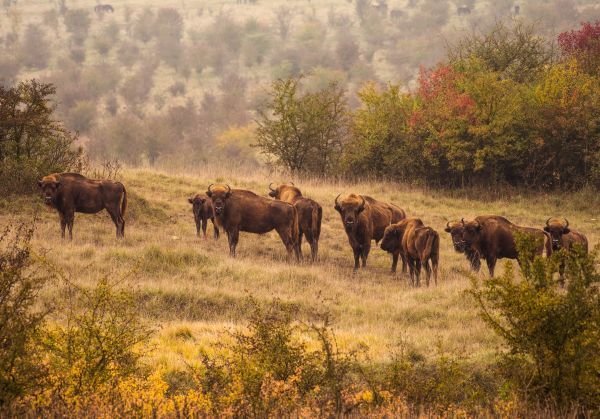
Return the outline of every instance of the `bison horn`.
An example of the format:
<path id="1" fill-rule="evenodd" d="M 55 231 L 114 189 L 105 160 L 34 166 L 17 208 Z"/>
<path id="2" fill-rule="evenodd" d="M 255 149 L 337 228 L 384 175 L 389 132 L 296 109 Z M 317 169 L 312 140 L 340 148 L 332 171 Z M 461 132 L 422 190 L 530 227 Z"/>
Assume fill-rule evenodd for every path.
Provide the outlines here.
<path id="1" fill-rule="evenodd" d="M 549 226 L 549 222 L 552 217 L 551 217 L 549 218 L 548 218 L 546 222 L 546 226 Z"/>
<path id="2" fill-rule="evenodd" d="M 227 193 L 230 194 L 231 193 L 231 189 L 229 185 L 227 184 L 226 186 L 228 190 Z"/>
<path id="3" fill-rule="evenodd" d="M 450 223 L 448 220 L 446 227 L 448 230 L 450 227 Z"/>
<path id="4" fill-rule="evenodd" d="M 295 184 L 293 182 L 289 182 L 290 185 L 295 186 Z"/>
<path id="5" fill-rule="evenodd" d="M 362 211 L 364 209 L 366 202 L 364 198 L 364 196 L 363 198 L 361 194 L 361 196 L 362 202 L 360 207 L 358 208 Z"/>
<path id="6" fill-rule="evenodd" d="M 461 218 L 461 222 L 464 226 L 464 223 L 465 225 L 464 218 Z"/>
<path id="7" fill-rule="evenodd" d="M 338 201 L 338 199 L 341 194 L 337 194 L 339 195 L 335 198 L 335 205 L 338 206 L 339 206 Z"/>
<path id="8" fill-rule="evenodd" d="M 565 229 L 569 227 L 569 223 L 568 219 L 564 218 L 566 224 L 564 228 L 565 228 Z"/>
<path id="9" fill-rule="evenodd" d="M 275 192 L 275 189 L 273 188 L 272 187 L 273 182 L 272 181 L 269 185 L 269 189 L 274 192 Z"/>

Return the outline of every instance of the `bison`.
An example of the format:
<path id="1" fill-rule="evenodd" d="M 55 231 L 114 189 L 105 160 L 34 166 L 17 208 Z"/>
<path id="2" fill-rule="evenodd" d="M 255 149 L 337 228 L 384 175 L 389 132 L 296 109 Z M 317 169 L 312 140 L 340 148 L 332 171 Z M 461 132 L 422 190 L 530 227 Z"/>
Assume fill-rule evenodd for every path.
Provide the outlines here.
<path id="1" fill-rule="evenodd" d="M 427 273 L 426 283 L 429 286 L 432 271 L 436 285 L 439 259 L 439 236 L 437 232 L 429 227 L 425 227 L 420 219 L 416 218 L 407 218 L 399 222 L 391 225 L 386 228 L 381 244 L 382 249 L 395 255 L 396 262 L 399 254 L 406 260 L 409 267 L 411 281 L 413 285 L 419 286 L 421 267 L 424 266 Z"/>
<path id="2" fill-rule="evenodd" d="M 535 238 L 536 246 L 534 255 L 542 255 L 545 249 L 548 256 L 552 251 L 549 234 L 540 229 L 528 227 L 518 226 L 503 217 L 497 216 L 480 216 L 469 222 L 461 221 L 463 225 L 463 233 L 462 237 L 465 247 L 470 248 L 477 252 L 481 257 L 485 259 L 489 270 L 490 276 L 494 277 L 494 271 L 497 259 L 506 258 L 519 260 L 519 256 L 515 240 L 515 235 L 519 233 Z"/>
<path id="3" fill-rule="evenodd" d="M 375 240 L 377 244 L 383 237 L 386 227 L 403 219 L 406 217 L 404 210 L 394 205 L 378 201 L 368 196 L 351 194 L 339 201 L 340 194 L 335 198 L 335 208 L 339 213 L 354 254 L 354 271 L 357 271 L 359 267 L 359 259 L 362 259 L 362 268 L 366 267 L 366 263 L 370 249 L 372 240 Z M 397 254 L 392 266 L 394 272 L 397 261 Z M 403 257 L 403 272 L 406 272 L 406 263 Z"/>
<path id="4" fill-rule="evenodd" d="M 208 220 L 210 219 L 213 225 L 214 235 L 216 241 L 219 237 L 219 230 L 215 223 L 212 203 L 209 197 L 204 194 L 197 194 L 193 197 L 188 198 L 188 201 L 192 206 L 193 213 L 196 226 L 197 236 L 200 236 L 200 230 L 202 229 L 204 240 L 207 236 L 206 233 Z"/>
<path id="5" fill-rule="evenodd" d="M 588 242 L 585 235 L 569 228 L 569 222 L 565 217 L 564 222 L 559 219 L 550 217 L 546 222 L 544 229 L 550 236 L 552 244 L 552 250 L 554 253 L 563 249 L 568 252 L 575 246 L 580 246 L 587 254 L 588 250 Z M 565 265 L 562 261 L 559 266 L 560 281 L 564 282 L 564 273 Z"/>
<path id="6" fill-rule="evenodd" d="M 480 255 L 473 249 L 465 246 L 463 238 L 464 224 L 460 221 L 455 222 L 448 222 L 445 229 L 446 232 L 450 233 L 453 245 L 456 252 L 460 253 L 464 253 L 466 257 L 470 264 L 472 270 L 476 272 L 480 271 L 481 264 L 480 259 Z"/>
<path id="7" fill-rule="evenodd" d="M 206 193 L 211 199 L 213 206 L 216 225 L 224 230 L 227 234 L 231 257 L 236 257 L 236 248 L 239 238 L 239 231 L 261 234 L 276 230 L 285 246 L 288 253 L 288 259 L 294 252 L 297 260 L 299 260 L 299 256 L 297 243 L 298 239 L 298 214 L 296 208 L 288 203 L 259 196 L 249 190 L 231 189 L 229 185 L 210 185 Z"/>
<path id="8" fill-rule="evenodd" d="M 313 262 L 316 261 L 318 253 L 318 243 L 320 235 L 322 218 L 322 207 L 315 201 L 311 199 L 303 197 L 302 192 L 292 184 L 281 184 L 274 189 L 270 183 L 269 187 L 270 191 L 269 196 L 291 204 L 295 206 L 298 212 L 299 233 L 298 240 L 298 250 L 302 258 L 301 246 L 303 237 L 305 235 L 311 249 L 311 257 Z"/>
<path id="9" fill-rule="evenodd" d="M 56 209 L 59 214 L 63 240 L 65 236 L 65 228 L 68 227 L 70 240 L 72 240 L 72 232 L 75 212 L 94 214 L 106 209 L 115 225 L 117 238 L 124 237 L 125 223 L 124 216 L 127 205 L 127 195 L 125 187 L 122 183 L 109 180 L 93 180 L 76 173 L 55 173 L 42 178 L 38 183 L 45 202 L 49 206 Z"/>

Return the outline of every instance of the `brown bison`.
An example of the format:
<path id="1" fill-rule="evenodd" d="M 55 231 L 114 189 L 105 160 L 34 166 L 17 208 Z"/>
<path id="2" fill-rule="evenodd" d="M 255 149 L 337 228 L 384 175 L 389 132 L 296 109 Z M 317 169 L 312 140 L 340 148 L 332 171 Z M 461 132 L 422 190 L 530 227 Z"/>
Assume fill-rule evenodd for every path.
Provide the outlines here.
<path id="1" fill-rule="evenodd" d="M 339 194 L 335 200 L 335 208 L 339 213 L 354 254 L 354 271 L 358 270 L 359 266 L 359 259 L 362 259 L 362 268 L 366 267 L 366 263 L 370 249 L 372 240 L 375 240 L 377 244 L 383 237 L 386 227 L 403 219 L 406 217 L 405 212 L 400 208 L 394 205 L 378 201 L 368 196 L 350 194 L 339 202 Z M 394 272 L 397 261 L 397 254 L 392 266 Z M 406 264 L 403 257 L 403 272 L 406 272 Z"/>
<path id="2" fill-rule="evenodd" d="M 448 222 L 445 229 L 446 232 L 450 233 L 453 245 L 456 252 L 460 253 L 464 253 L 466 257 L 470 264 L 472 270 L 476 272 L 480 271 L 481 264 L 480 259 L 480 255 L 473 249 L 465 246 L 463 238 L 464 224 L 460 221 L 455 222 Z"/>
<path id="3" fill-rule="evenodd" d="M 416 286 L 420 286 L 420 274 L 422 266 L 426 268 L 427 277 L 426 282 L 429 287 L 432 270 L 433 272 L 436 285 L 439 259 L 439 236 L 437 232 L 429 227 L 425 227 L 420 219 L 416 218 L 408 218 L 387 227 L 384 234 L 381 244 L 382 249 L 396 255 L 395 259 L 397 262 L 397 254 L 403 255 L 408 264 L 410 272 L 411 283 Z"/>
<path id="4" fill-rule="evenodd" d="M 318 243 L 320 235 L 322 218 L 322 207 L 315 201 L 311 199 L 303 197 L 300 189 L 291 184 L 281 184 L 274 189 L 270 183 L 269 187 L 270 191 L 269 196 L 291 204 L 295 206 L 298 212 L 299 231 L 298 242 L 298 251 L 302 257 L 301 247 L 303 236 L 305 236 L 311 248 L 311 257 L 313 262 L 317 259 L 318 249 Z"/>
<path id="5" fill-rule="evenodd" d="M 462 220 L 463 226 L 463 238 L 465 247 L 470 248 L 477 252 L 481 257 L 485 259 L 489 270 L 490 276 L 494 277 L 494 271 L 497 259 L 506 258 L 519 260 L 519 257 L 515 241 L 515 235 L 519 233 L 533 237 L 536 242 L 535 255 L 541 256 L 546 249 L 546 255 L 550 255 L 552 251 L 549 234 L 540 229 L 515 225 L 505 218 L 500 216 L 480 216 L 469 222 Z"/>
<path id="6" fill-rule="evenodd" d="M 552 251 L 555 252 L 565 249 L 565 251 L 569 251 L 574 246 L 580 246 L 587 254 L 588 250 L 588 242 L 585 235 L 569 228 L 569 222 L 565 217 L 564 222 L 559 219 L 550 217 L 546 222 L 544 229 L 551 237 L 552 247 Z M 564 262 L 560 262 L 559 271 L 561 281 L 564 281 L 564 271 L 565 267 Z"/>
<path id="7" fill-rule="evenodd" d="M 68 227 L 70 240 L 71 239 L 75 212 L 93 214 L 106 209 L 115 225 L 117 238 L 124 237 L 125 221 L 123 217 L 127 206 L 127 196 L 125 188 L 122 183 L 109 180 L 93 180 L 76 173 L 55 173 L 42 178 L 38 183 L 46 204 L 59 212 L 62 234 L 65 238 L 65 227 Z"/>
<path id="8" fill-rule="evenodd" d="M 216 225 L 222 228 L 227 233 L 231 256 L 236 257 L 236 248 L 239 238 L 239 231 L 261 234 L 276 230 L 285 246 L 289 257 L 294 253 L 299 261 L 299 256 L 297 243 L 298 239 L 298 216 L 296 208 L 288 203 L 259 196 L 249 190 L 232 189 L 227 185 L 210 185 L 206 194 L 212 200 Z"/>
<path id="9" fill-rule="evenodd" d="M 214 236 L 215 241 L 219 238 L 219 230 L 215 223 L 214 218 L 212 203 L 208 196 L 204 194 L 197 194 L 193 197 L 188 198 L 188 202 L 192 204 L 192 208 L 198 237 L 200 234 L 200 230 L 202 230 L 204 239 L 207 237 L 206 232 L 209 218 L 213 224 Z"/>

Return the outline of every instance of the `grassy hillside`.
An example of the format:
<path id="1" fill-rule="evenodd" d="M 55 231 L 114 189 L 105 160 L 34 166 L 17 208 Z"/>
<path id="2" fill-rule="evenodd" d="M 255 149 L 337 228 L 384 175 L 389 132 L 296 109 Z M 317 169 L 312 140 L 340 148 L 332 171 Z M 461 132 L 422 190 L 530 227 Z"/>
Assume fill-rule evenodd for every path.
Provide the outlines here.
<path id="1" fill-rule="evenodd" d="M 120 177 L 130 194 L 125 241 L 115 241 L 113 225 L 107 214 L 76 215 L 73 242 L 61 240 L 57 214 L 43 206 L 39 198 L 0 202 L 0 224 L 29 219 L 36 210 L 39 218 L 33 244 L 36 251 L 78 283 L 91 285 L 104 276 L 115 278 L 130 276 L 127 283 L 143 303 L 144 315 L 158 329 L 150 361 L 171 370 L 195 358 L 199 347 L 209 348 L 226 337 L 225 331 L 240 327 L 247 318 L 247 296 L 266 302 L 276 298 L 295 305 L 307 315 L 316 308 L 328 308 L 334 315 L 339 343 L 347 349 L 365 343 L 373 360 L 385 361 L 399 340 L 409 341 L 424 357 L 432 356 L 439 344 L 447 351 L 485 363 L 490 360 L 500 341 L 479 319 L 474 305 L 465 294 L 470 285 L 465 258 L 453 251 L 449 235 L 443 231 L 446 221 L 483 214 L 502 214 L 521 225 L 542 226 L 548 216 L 563 215 L 568 217 L 572 227 L 586 233 L 592 247 L 600 241 L 597 197 L 557 196 L 513 193 L 487 199 L 484 192 L 475 198 L 423 190 L 396 184 L 366 182 L 355 184 L 295 180 L 305 194 L 321 203 L 324 209 L 319 264 L 286 264 L 284 248 L 275 233 L 259 236 L 241 233 L 237 260 L 228 256 L 226 236 L 217 241 L 197 239 L 190 205 L 186 200 L 192 193 L 204 191 L 209 183 L 226 182 L 235 187 L 250 189 L 266 196 L 269 182 L 280 180 L 265 173 L 232 173 L 225 168 L 215 169 L 206 168 L 181 174 L 128 168 Z M 367 269 L 352 274 L 352 254 L 333 202 L 335 195 L 346 192 L 368 193 L 378 199 L 396 202 L 410 215 L 419 217 L 439 231 L 441 236 L 440 279 L 437 287 L 415 289 L 408 286 L 406 276 L 389 274 L 390 257 L 378 247 L 373 248 Z M 50 301 L 62 291 L 59 287 L 49 286 L 44 295 Z"/>

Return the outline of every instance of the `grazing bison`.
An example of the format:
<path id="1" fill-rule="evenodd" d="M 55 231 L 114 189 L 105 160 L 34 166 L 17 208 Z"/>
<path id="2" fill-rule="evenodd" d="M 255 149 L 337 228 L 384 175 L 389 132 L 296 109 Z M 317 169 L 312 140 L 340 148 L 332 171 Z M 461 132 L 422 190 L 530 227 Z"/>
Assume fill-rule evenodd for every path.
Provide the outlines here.
<path id="1" fill-rule="evenodd" d="M 311 257 L 313 262 L 317 259 L 318 249 L 318 243 L 320 235 L 322 218 L 322 207 L 315 201 L 311 199 L 303 197 L 300 189 L 291 184 L 281 184 L 274 189 L 270 183 L 269 187 L 270 191 L 269 196 L 291 204 L 296 207 L 298 214 L 299 231 L 298 242 L 298 251 L 302 257 L 301 247 L 303 235 L 305 236 L 311 248 Z"/>
<path id="2" fill-rule="evenodd" d="M 56 173 L 44 177 L 38 183 L 46 204 L 59 212 L 62 234 L 65 238 L 65 227 L 68 227 L 70 240 L 71 239 L 75 212 L 93 214 L 106 209 L 115 224 L 117 237 L 124 237 L 125 221 L 123 217 L 127 206 L 127 196 L 125 188 L 122 183 L 109 180 L 94 180 L 75 173 Z"/>
<path id="3" fill-rule="evenodd" d="M 298 239 L 298 216 L 296 208 L 288 203 L 259 196 L 250 191 L 238 189 L 232 189 L 227 185 L 210 185 L 206 194 L 212 200 L 216 225 L 224 229 L 227 234 L 231 256 L 236 257 L 236 248 L 239 238 L 239 231 L 261 234 L 276 230 L 285 246 L 289 257 L 294 253 L 299 261 L 299 256 L 297 243 Z"/>
<path id="4" fill-rule="evenodd" d="M 588 242 L 585 235 L 569 228 L 569 222 L 565 217 L 564 222 L 559 219 L 550 217 L 546 222 L 544 229 L 551 237 L 552 247 L 552 251 L 557 252 L 564 248 L 567 252 L 575 246 L 580 246 L 587 254 L 588 250 Z M 559 271 L 561 282 L 564 281 L 564 273 L 565 265 L 562 261 L 559 266 Z"/>
<path id="5" fill-rule="evenodd" d="M 472 271 L 479 272 L 481 264 L 480 259 L 480 255 L 473 249 L 465 246 L 465 243 L 463 239 L 463 235 L 464 227 L 461 221 L 455 222 L 448 222 L 445 229 L 446 232 L 450 233 L 453 245 L 456 252 L 460 253 L 464 253 L 466 257 L 470 264 Z"/>
<path id="6" fill-rule="evenodd" d="M 552 251 L 549 234 L 540 229 L 518 226 L 512 223 L 503 217 L 497 216 L 480 216 L 469 222 L 462 220 L 463 228 L 463 238 L 465 246 L 472 249 L 485 259 L 489 270 L 490 276 L 494 277 L 494 271 L 497 260 L 502 258 L 519 259 L 515 241 L 515 234 L 520 233 L 533 237 L 536 242 L 535 255 L 542 255 L 545 248 L 547 255 L 550 255 Z"/>
<path id="7" fill-rule="evenodd" d="M 200 230 L 202 229 L 204 239 L 206 239 L 206 231 L 209 218 L 213 224 L 214 236 L 215 241 L 219 238 L 219 230 L 215 223 L 212 203 L 208 196 L 204 194 L 198 194 L 193 197 L 188 198 L 188 202 L 192 204 L 192 208 L 198 237 L 200 234 Z"/>
<path id="8" fill-rule="evenodd" d="M 378 201 L 368 196 L 351 194 L 340 201 L 338 201 L 340 194 L 335 198 L 335 208 L 339 213 L 354 254 L 354 271 L 358 270 L 359 266 L 359 259 L 362 259 L 362 268 L 366 267 L 366 263 L 370 249 L 372 239 L 377 243 L 383 238 L 386 227 L 403 219 L 406 217 L 405 212 L 400 208 L 394 205 Z M 403 272 L 406 272 L 406 265 L 403 257 Z"/>

